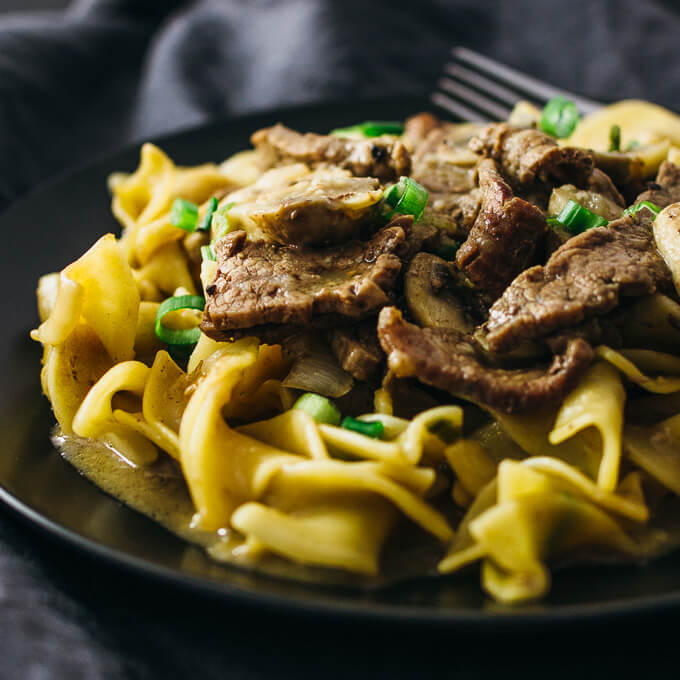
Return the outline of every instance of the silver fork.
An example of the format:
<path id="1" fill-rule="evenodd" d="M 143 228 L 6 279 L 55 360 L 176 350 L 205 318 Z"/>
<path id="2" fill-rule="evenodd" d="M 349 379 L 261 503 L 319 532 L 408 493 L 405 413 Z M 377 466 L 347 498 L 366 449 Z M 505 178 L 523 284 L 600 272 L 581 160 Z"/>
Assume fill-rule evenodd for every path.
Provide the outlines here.
<path id="1" fill-rule="evenodd" d="M 521 99 L 528 100 L 542 108 L 550 99 L 561 94 L 572 100 L 582 116 L 604 106 L 601 102 L 594 101 L 569 92 L 504 65 L 469 49 L 464 47 L 454 47 L 452 51 L 453 60 L 444 66 L 444 74 L 437 83 L 438 90 L 431 95 L 431 102 L 464 120 L 487 122 L 507 119 L 516 102 Z"/>

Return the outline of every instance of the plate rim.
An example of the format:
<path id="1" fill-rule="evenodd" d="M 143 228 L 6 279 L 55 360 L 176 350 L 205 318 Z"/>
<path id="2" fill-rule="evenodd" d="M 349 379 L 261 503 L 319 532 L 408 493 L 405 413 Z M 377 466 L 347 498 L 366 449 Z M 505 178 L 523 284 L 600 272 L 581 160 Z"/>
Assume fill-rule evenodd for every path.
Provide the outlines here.
<path id="1" fill-rule="evenodd" d="M 111 547 L 61 524 L 10 491 L 0 482 L 0 501 L 18 519 L 33 530 L 44 534 L 48 539 L 65 543 L 69 548 L 137 576 L 159 581 L 165 585 L 233 601 L 237 604 L 294 616 L 321 615 L 325 618 L 350 619 L 385 624 L 465 627 L 469 630 L 503 628 L 509 625 L 527 628 L 596 622 L 668 611 L 680 607 L 680 589 L 663 594 L 633 596 L 578 604 L 548 605 L 543 609 L 522 608 L 490 611 L 484 608 L 468 610 L 459 607 L 443 608 L 334 599 L 326 601 L 316 593 L 305 599 L 290 595 L 252 590 L 230 582 L 196 575 L 134 555 L 122 549 Z M 167 131 L 146 139 L 135 139 L 102 151 L 51 176 L 18 196 L 0 211 L 0 220 L 11 219 L 12 212 L 42 192 L 66 182 L 90 168 L 111 160 L 116 156 L 138 149 L 147 141 L 160 145 L 193 134 L 219 130 L 230 124 L 244 123 L 259 117 L 293 117 L 326 110 L 335 105 L 347 106 L 347 100 L 332 99 L 272 108 L 265 107 Z M 356 106 L 385 106 L 391 102 L 412 102 L 415 108 L 437 108 L 424 95 L 397 95 L 355 99 Z M 142 513 L 126 506 L 131 511 L 165 531 L 171 536 L 175 535 Z M 115 502 L 120 502 L 88 479 L 88 483 Z M 264 574 L 257 574 L 265 579 L 284 580 Z M 240 568 L 223 565 L 236 571 Z M 72 466 L 62 458 L 63 465 Z"/>

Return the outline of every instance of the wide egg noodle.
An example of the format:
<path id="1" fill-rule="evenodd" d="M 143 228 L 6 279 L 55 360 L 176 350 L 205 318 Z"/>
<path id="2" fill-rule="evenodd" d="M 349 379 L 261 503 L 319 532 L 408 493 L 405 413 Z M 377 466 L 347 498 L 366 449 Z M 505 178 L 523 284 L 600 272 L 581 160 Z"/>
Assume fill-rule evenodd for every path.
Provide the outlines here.
<path id="1" fill-rule="evenodd" d="M 72 425 L 73 419 L 88 391 L 112 365 L 112 361 L 95 332 L 88 325 L 80 323 L 59 346 L 46 345 L 41 380 L 43 391 L 50 401 L 56 419 L 63 433 L 70 435 L 73 431 Z"/>
<path id="2" fill-rule="evenodd" d="M 563 555 L 604 548 L 626 556 L 639 557 L 645 554 L 645 547 L 631 538 L 622 527 L 623 519 L 614 518 L 609 512 L 639 522 L 645 522 L 647 515 L 638 477 L 625 480 L 615 494 L 602 490 L 576 470 L 559 460 L 531 458 L 521 462 L 507 460 L 500 464 L 497 479 L 484 488 L 464 519 L 457 537 L 438 569 L 443 573 L 448 573 L 483 557 L 482 576 L 483 587 L 498 600 L 505 602 L 523 601 L 543 596 L 551 583 L 546 562 Z"/>
<path id="3" fill-rule="evenodd" d="M 604 362 L 598 362 L 590 367 L 575 389 L 566 396 L 558 412 L 553 428 L 548 436 L 548 441 L 553 445 L 562 443 L 580 431 L 592 427 L 599 432 L 601 439 L 601 461 L 598 469 L 597 484 L 604 489 L 611 491 L 617 486 L 621 454 L 621 440 L 625 399 L 625 391 L 615 368 Z"/>
<path id="4" fill-rule="evenodd" d="M 188 294 L 196 295 L 196 287 L 188 265 L 187 258 L 177 241 L 173 241 L 164 245 L 154 252 L 153 257 L 141 268 L 132 270 L 134 278 L 139 290 L 142 299 L 160 302 L 175 292 L 179 288 L 186 290 Z"/>
<path id="5" fill-rule="evenodd" d="M 141 398 L 150 373 L 149 367 L 139 361 L 126 361 L 114 365 L 102 376 L 88 392 L 74 417 L 72 426 L 74 433 L 82 437 L 98 439 L 107 443 L 134 465 L 143 465 L 153 462 L 157 456 L 157 449 L 146 437 L 127 425 L 122 423 L 114 417 L 112 401 L 118 393 L 131 394 Z"/>
<path id="6" fill-rule="evenodd" d="M 228 190 L 233 184 L 216 165 L 209 163 L 200 166 L 185 168 L 177 167 L 168 156 L 152 144 L 147 143 L 142 146 L 139 165 L 135 172 L 125 177 L 118 177 L 112 184 L 112 211 L 124 228 L 122 245 L 131 263 L 146 264 L 160 247 L 170 242 L 178 240 L 186 233 L 170 224 L 169 213 L 174 198 L 180 198 L 197 203 L 203 204 L 217 192 Z"/>
<path id="7" fill-rule="evenodd" d="M 137 325 L 137 318 L 140 300 L 131 271 L 113 235 L 107 234 L 102 237 L 82 256 L 62 271 L 55 303 L 51 314 L 32 335 L 33 339 L 49 344 L 61 344 L 75 327 L 81 318 L 95 331 L 114 362 L 129 360 L 134 357 L 134 347 Z"/>
<path id="8" fill-rule="evenodd" d="M 606 346 L 601 346 L 596 349 L 597 355 L 608 362 L 617 369 L 630 381 L 650 392 L 662 394 L 667 394 L 680 391 L 680 358 L 669 354 L 648 350 L 623 350 L 618 352 Z M 646 375 L 641 369 L 654 374 L 653 378 Z"/>
<path id="9" fill-rule="evenodd" d="M 319 429 L 326 444 L 331 448 L 341 454 L 362 459 L 368 459 L 398 463 L 417 464 L 425 454 L 431 458 L 442 460 L 444 456 L 445 442 L 433 433 L 430 428 L 443 426 L 453 433 L 459 433 L 462 427 L 462 409 L 457 406 L 442 406 L 419 413 L 398 436 L 394 441 L 383 441 L 370 438 L 353 431 L 329 425 L 321 425 Z M 367 415 L 363 420 L 370 420 Z"/>

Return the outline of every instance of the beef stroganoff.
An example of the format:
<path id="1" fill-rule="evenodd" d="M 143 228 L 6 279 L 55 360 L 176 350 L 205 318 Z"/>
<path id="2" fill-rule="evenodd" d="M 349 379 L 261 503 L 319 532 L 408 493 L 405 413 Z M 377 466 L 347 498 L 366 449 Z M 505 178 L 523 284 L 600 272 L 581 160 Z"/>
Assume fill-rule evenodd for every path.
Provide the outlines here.
<path id="1" fill-rule="evenodd" d="M 428 574 L 454 580 L 461 569 L 480 569 L 482 589 L 500 602 L 515 603 L 543 597 L 550 589 L 551 569 L 575 562 L 649 559 L 680 544 L 680 117 L 644 101 L 622 101 L 579 120 L 571 102 L 557 97 L 542 111 L 520 102 L 508 121 L 485 125 L 445 122 L 426 112 L 401 123 L 369 122 L 323 134 L 297 132 L 280 124 L 253 133 L 253 147 L 217 164 L 180 168 L 155 145 L 144 144 L 136 171 L 111 175 L 112 211 L 123 227 L 120 239 L 108 233 L 63 271 L 42 276 L 38 285 L 39 326 L 30 336 L 44 347 L 41 381 L 58 423 L 53 438 L 67 459 L 102 488 L 208 551 L 215 559 L 302 580 L 363 585 Z"/>

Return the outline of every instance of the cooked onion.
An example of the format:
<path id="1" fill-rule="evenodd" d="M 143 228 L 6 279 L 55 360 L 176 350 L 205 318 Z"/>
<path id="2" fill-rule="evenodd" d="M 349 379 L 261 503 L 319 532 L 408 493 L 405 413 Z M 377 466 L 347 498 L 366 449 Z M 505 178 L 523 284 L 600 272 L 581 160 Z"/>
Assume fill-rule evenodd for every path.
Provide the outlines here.
<path id="1" fill-rule="evenodd" d="M 349 392 L 353 384 L 353 378 L 339 366 L 336 359 L 331 354 L 314 354 L 305 356 L 295 361 L 290 371 L 282 383 L 283 387 L 292 388 L 315 393 L 334 398 L 341 397 Z"/>

